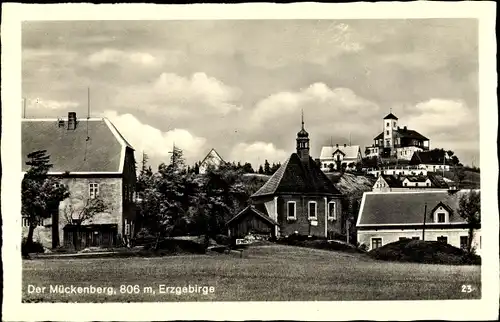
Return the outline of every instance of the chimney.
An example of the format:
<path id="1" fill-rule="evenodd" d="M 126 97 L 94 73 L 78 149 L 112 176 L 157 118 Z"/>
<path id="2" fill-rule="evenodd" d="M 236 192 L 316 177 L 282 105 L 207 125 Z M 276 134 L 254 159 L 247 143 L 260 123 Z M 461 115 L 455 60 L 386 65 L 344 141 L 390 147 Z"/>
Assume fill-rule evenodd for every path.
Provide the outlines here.
<path id="1" fill-rule="evenodd" d="M 407 126 L 404 126 L 404 130 L 406 131 L 407 130 Z"/>
<path id="2" fill-rule="evenodd" d="M 336 144 L 337 149 L 338 148 L 338 144 Z"/>
<path id="3" fill-rule="evenodd" d="M 348 146 L 346 145 L 348 144 L 344 144 L 344 147 Z"/>
<path id="4" fill-rule="evenodd" d="M 68 112 L 68 130 L 75 130 L 76 128 L 77 121 L 76 116 L 76 112 Z"/>

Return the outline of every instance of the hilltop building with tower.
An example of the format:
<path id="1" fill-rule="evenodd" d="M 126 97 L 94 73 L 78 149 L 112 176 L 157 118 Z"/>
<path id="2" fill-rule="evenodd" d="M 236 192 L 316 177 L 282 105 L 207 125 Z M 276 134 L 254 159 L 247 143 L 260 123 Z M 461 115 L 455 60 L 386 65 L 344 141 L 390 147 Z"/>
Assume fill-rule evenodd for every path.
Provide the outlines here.
<path id="1" fill-rule="evenodd" d="M 418 132 L 407 128 L 406 126 L 400 127 L 398 123 L 398 119 L 392 112 L 383 118 L 383 131 L 375 137 L 373 145 L 365 148 L 365 157 L 376 157 L 384 159 L 411 160 L 415 152 L 426 151 L 430 150 L 430 140 Z"/>

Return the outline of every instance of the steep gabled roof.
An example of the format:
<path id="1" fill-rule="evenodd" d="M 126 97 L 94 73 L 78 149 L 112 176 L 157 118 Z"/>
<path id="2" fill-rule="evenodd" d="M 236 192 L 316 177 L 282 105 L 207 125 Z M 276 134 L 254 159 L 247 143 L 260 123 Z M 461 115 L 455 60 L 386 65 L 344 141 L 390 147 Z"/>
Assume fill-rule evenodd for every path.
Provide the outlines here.
<path id="1" fill-rule="evenodd" d="M 411 182 L 422 182 L 422 183 L 427 181 L 427 177 L 425 176 L 405 176 L 405 180 L 406 179 Z"/>
<path id="2" fill-rule="evenodd" d="M 419 224 L 423 223 L 425 205 L 427 202 L 427 213 L 428 219 L 432 218 L 432 210 L 441 203 L 456 214 L 450 217 L 450 223 L 462 223 L 465 221 L 455 213 L 457 209 L 460 196 L 469 192 L 463 190 L 452 194 L 447 191 L 417 192 L 391 192 L 387 193 L 367 192 L 363 195 L 357 226 L 397 225 L 398 224 Z"/>
<path id="3" fill-rule="evenodd" d="M 398 120 L 398 119 L 394 114 L 390 113 L 388 115 L 383 118 L 386 119 L 391 119 Z"/>
<path id="4" fill-rule="evenodd" d="M 373 139 L 376 140 L 383 139 L 384 135 L 384 133 L 382 132 Z"/>
<path id="5" fill-rule="evenodd" d="M 214 158 L 221 161 L 221 162 L 225 162 L 224 161 L 222 158 L 214 148 L 212 148 L 205 157 L 202 161 L 201 164 L 202 164 L 208 161 L 213 159 Z"/>
<path id="6" fill-rule="evenodd" d="M 45 149 L 50 157 L 50 162 L 53 166 L 49 173 L 62 173 L 66 172 L 75 173 L 122 173 L 126 148 L 133 149 L 109 120 L 103 118 L 79 119 L 75 130 L 68 130 L 66 121 L 61 128 L 58 123 L 65 120 L 49 119 L 23 119 L 21 124 L 22 130 L 22 171 L 26 171 L 30 168 L 25 164 L 28 160 L 27 155 L 32 152 Z"/>
<path id="7" fill-rule="evenodd" d="M 382 179 L 383 178 L 390 188 L 393 188 L 402 187 L 402 182 L 396 177 L 392 175 L 381 175 Z"/>
<path id="8" fill-rule="evenodd" d="M 302 162 L 297 153 L 293 153 L 280 167 L 262 187 L 250 197 L 257 197 L 269 195 L 284 194 L 308 194 L 331 195 L 339 195 L 341 194 L 310 156 L 307 162 Z"/>
<path id="9" fill-rule="evenodd" d="M 258 210 L 254 205 L 250 205 L 246 207 L 236 215 L 229 220 L 226 224 L 227 225 L 244 215 L 250 213 L 273 225 L 278 225 L 278 223 L 270 217 L 267 215 Z"/>

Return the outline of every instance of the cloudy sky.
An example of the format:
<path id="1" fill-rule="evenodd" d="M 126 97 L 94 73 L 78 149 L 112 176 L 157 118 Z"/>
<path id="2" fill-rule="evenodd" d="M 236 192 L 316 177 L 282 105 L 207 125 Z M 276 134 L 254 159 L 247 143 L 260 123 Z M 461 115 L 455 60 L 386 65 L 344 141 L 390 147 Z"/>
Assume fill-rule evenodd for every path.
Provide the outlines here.
<path id="1" fill-rule="evenodd" d="M 479 163 L 478 79 L 478 27 L 475 19 L 424 19 L 420 20 L 344 20 L 114 21 L 24 22 L 22 32 L 23 95 L 27 102 L 27 117 L 64 117 L 71 110 L 81 117 L 87 117 L 87 87 L 90 87 L 92 116 L 107 116 L 136 149 L 136 157 L 139 161 L 144 150 L 154 166 L 167 159 L 173 143 L 182 148 L 189 164 L 201 159 L 214 147 L 227 161 L 248 161 L 257 166 L 265 160 L 282 161 L 295 149 L 295 136 L 300 127 L 300 113 L 304 110 L 306 129 L 310 134 L 313 157 L 318 157 L 321 146 L 331 142 L 359 144 L 364 149 L 382 129 L 382 118 L 392 110 L 401 123 L 431 139 L 431 146 L 454 150 L 464 164 Z"/>

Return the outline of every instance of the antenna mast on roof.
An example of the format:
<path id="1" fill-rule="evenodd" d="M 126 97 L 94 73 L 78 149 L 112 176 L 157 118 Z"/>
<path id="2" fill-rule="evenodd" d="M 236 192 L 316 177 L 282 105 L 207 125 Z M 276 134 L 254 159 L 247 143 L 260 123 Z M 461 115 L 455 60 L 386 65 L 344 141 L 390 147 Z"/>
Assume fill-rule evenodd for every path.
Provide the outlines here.
<path id="1" fill-rule="evenodd" d="M 87 136 L 86 141 L 88 141 L 90 139 L 89 134 L 89 127 L 90 111 L 90 88 L 88 87 L 87 95 L 88 101 L 88 105 L 87 122 Z"/>
<path id="2" fill-rule="evenodd" d="M 23 101 L 23 118 L 26 118 L 26 99 L 24 96 Z"/>

